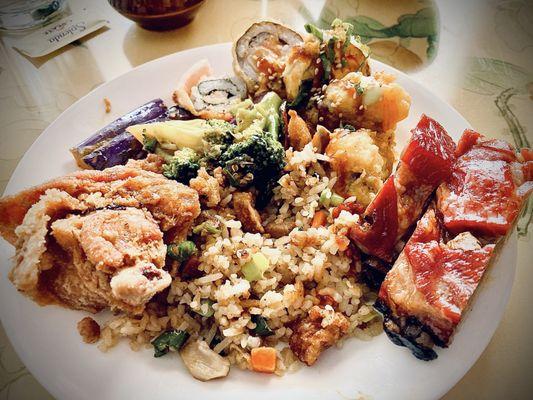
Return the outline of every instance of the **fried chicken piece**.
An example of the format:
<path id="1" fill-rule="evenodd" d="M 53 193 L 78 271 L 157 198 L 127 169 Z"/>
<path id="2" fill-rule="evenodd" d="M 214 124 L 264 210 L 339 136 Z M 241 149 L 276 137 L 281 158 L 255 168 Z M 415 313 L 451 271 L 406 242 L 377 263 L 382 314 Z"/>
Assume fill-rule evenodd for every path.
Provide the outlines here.
<path id="1" fill-rule="evenodd" d="M 101 333 L 99 324 L 95 320 L 90 317 L 86 317 L 78 322 L 77 327 L 79 333 L 85 343 L 92 344 L 97 342 L 100 338 L 100 333 Z"/>
<path id="2" fill-rule="evenodd" d="M 252 194 L 247 192 L 235 192 L 233 195 L 233 206 L 237 219 L 242 223 L 244 231 L 254 233 L 264 233 L 264 229 L 262 225 L 260 214 L 255 208 Z"/>
<path id="3" fill-rule="evenodd" d="M 274 238 L 279 238 L 288 235 L 295 226 L 294 222 L 286 221 L 281 222 L 276 220 L 269 223 L 265 226 L 265 232 L 269 234 Z"/>
<path id="4" fill-rule="evenodd" d="M 221 190 L 219 182 L 216 178 L 209 175 L 203 167 L 199 169 L 197 177 L 190 180 L 189 184 L 191 188 L 197 191 L 203 201 L 205 199 L 205 205 L 211 208 L 216 207 L 220 203 L 221 199 Z"/>
<path id="5" fill-rule="evenodd" d="M 162 269 L 165 263 L 166 247 L 163 242 L 163 235 L 170 237 L 184 236 L 200 211 L 198 196 L 194 190 L 157 174 L 132 167 L 119 166 L 100 171 L 81 171 L 0 200 L 0 234 L 16 247 L 14 267 L 8 276 L 17 289 L 41 305 L 52 304 L 94 312 L 107 308 L 117 309 L 136 314 L 142 312 L 148 300 L 170 284 L 171 279 L 168 273 Z"/>
<path id="6" fill-rule="evenodd" d="M 101 210 L 84 217 L 75 217 L 63 220 L 56 221 L 52 226 L 53 235 L 58 238 L 58 225 L 65 222 L 70 223 L 70 219 L 78 219 L 83 221 L 79 230 L 79 242 L 88 260 L 95 265 L 96 269 L 111 274 L 134 259 L 147 259 L 153 261 L 159 268 L 163 267 L 166 250 L 162 241 L 163 235 L 155 221 L 149 213 L 138 209 L 131 208 L 122 210 Z"/>
<path id="7" fill-rule="evenodd" d="M 162 174 L 163 172 L 164 159 L 160 156 L 152 153 L 149 153 L 146 158 L 137 160 L 135 159 L 130 159 L 125 166 L 129 167 L 136 168 L 155 173 Z"/>
<path id="8" fill-rule="evenodd" d="M 52 222 L 50 243 L 54 239 L 56 248 L 53 252 L 54 245 L 48 246 L 47 255 L 53 262 L 54 268 L 40 272 L 39 284 L 24 293 L 39 301 L 44 293 L 55 302 L 72 308 L 90 311 L 98 311 L 107 307 L 118 309 L 136 314 L 142 312 L 147 301 L 158 292 L 170 285 L 171 279 L 168 273 L 162 269 L 165 263 L 166 247 L 163 242 L 163 235 L 155 221 L 147 211 L 131 208 L 117 210 L 98 210 L 82 216 L 74 215 Z M 17 276 L 17 265 L 12 272 L 13 276 Z M 39 270 L 39 264 L 35 264 L 35 269 Z"/>
<path id="9" fill-rule="evenodd" d="M 349 321 L 343 314 L 334 311 L 331 306 L 327 305 L 323 308 L 314 305 L 310 310 L 308 316 L 297 323 L 289 340 L 289 346 L 298 359 L 309 366 L 313 365 L 324 350 L 332 346 L 343 336 L 347 333 L 349 326 Z"/>
<path id="10" fill-rule="evenodd" d="M 302 151 L 306 144 L 312 141 L 312 136 L 306 123 L 293 109 L 288 111 L 290 118 L 288 125 L 288 145 L 297 151 Z"/>
<path id="11" fill-rule="evenodd" d="M 86 170 L 75 172 L 13 195 L 0 199 L 0 235 L 14 245 L 18 239 L 15 230 L 22 222 L 27 212 L 40 198 L 48 189 L 58 189 L 85 203 L 88 208 L 99 208 L 111 205 L 145 208 L 152 214 L 164 232 L 174 229 L 187 230 L 200 212 L 200 207 L 197 192 L 175 181 L 169 180 L 161 175 L 135 167 L 125 166 L 116 166 L 102 171 L 94 170 Z"/>
<path id="12" fill-rule="evenodd" d="M 40 271 L 45 271 L 53 268 L 53 258 L 47 254 L 47 237 L 50 220 L 60 214 L 64 214 L 65 210 L 74 211 L 83 211 L 87 208 L 80 202 L 67 194 L 56 189 L 50 189 L 47 194 L 28 211 L 25 218 L 25 222 L 16 227 L 12 233 L 15 238 L 13 242 L 16 248 L 16 253 L 14 259 L 14 268 L 10 271 L 9 278 L 19 291 L 25 292 L 32 297 L 32 292 L 38 289 Z M 0 228 L 5 227 L 0 224 Z"/>

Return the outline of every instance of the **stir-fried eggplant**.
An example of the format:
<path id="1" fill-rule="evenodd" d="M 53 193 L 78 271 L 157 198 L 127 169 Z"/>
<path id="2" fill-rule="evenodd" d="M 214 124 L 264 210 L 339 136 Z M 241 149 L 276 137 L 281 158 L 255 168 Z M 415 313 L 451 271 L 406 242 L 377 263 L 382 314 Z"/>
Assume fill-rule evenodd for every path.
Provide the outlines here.
<path id="1" fill-rule="evenodd" d="M 167 108 L 161 99 L 155 99 L 117 119 L 77 145 L 70 149 L 76 161 L 81 168 L 97 169 L 100 170 L 117 165 L 125 164 L 129 158 L 136 159 L 142 158 L 146 154 L 143 150 L 142 145 L 125 130 L 131 125 L 156 121 L 166 119 Z"/>

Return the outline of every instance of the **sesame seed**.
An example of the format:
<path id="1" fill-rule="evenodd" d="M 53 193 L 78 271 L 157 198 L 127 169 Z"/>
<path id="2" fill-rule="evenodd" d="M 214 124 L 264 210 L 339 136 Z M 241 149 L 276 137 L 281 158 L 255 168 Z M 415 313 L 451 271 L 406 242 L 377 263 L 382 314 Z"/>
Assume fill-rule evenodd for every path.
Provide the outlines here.
<path id="1" fill-rule="evenodd" d="M 268 73 L 271 74 L 273 73 L 271 72 L 273 72 L 271 68 L 268 68 Z"/>
<path id="2" fill-rule="evenodd" d="M 320 123 L 321 122 L 325 119 L 321 116 L 319 118 Z"/>
<path id="3" fill-rule="evenodd" d="M 363 110 L 364 107 L 362 106 L 364 105 L 360 105 L 359 108 L 359 110 Z"/>
<path id="4" fill-rule="evenodd" d="M 317 73 L 318 74 L 319 71 L 318 68 L 315 68 L 314 72 L 316 76 Z"/>
<path id="5" fill-rule="evenodd" d="M 319 58 L 316 59 L 316 64 L 320 64 L 321 63 L 321 59 Z"/>
<path id="6" fill-rule="evenodd" d="M 337 63 L 336 66 L 336 68 L 340 69 L 341 67 L 342 69 L 342 64 L 341 63 Z"/>

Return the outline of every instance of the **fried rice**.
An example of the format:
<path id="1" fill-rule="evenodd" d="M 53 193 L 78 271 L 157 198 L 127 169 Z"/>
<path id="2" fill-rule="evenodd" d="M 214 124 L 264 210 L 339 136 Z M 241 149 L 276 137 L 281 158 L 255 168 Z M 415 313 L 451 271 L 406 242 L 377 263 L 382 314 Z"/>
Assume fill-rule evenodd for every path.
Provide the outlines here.
<path id="1" fill-rule="evenodd" d="M 199 269 L 204 276 L 186 281 L 175 275 L 164 302 L 152 301 L 141 316 L 118 315 L 105 322 L 98 347 L 103 351 L 107 351 L 118 343 L 121 338 L 127 339 L 133 351 L 150 346 L 151 340 L 167 329 L 185 330 L 193 337 L 203 338 L 216 352 L 226 355 L 232 364 L 242 369 L 250 369 L 250 349 L 262 346 L 276 347 L 278 359 L 276 373 L 280 374 L 297 368 L 299 363 L 287 344 L 292 332 L 291 324 L 306 316 L 311 307 L 320 304 L 323 296 L 329 296 L 338 303 L 337 310 L 347 317 L 350 325 L 347 336 L 367 340 L 381 332 L 382 326 L 379 315 L 372 308 L 376 295 L 357 279 L 361 265 L 348 255 L 345 232 L 359 217 L 343 211 L 334 221 L 330 214 L 326 226 L 310 227 L 313 217 L 320 206 L 319 201 L 320 193 L 327 188 L 332 189 L 336 181 L 335 173 L 326 173 L 320 162 L 328 161 L 326 156 L 314 152 L 310 143 L 300 152 L 287 150 L 287 173 L 281 177 L 270 204 L 262 213 L 263 225 L 288 226 L 292 228 L 287 234 L 277 238 L 264 234 L 244 232 L 231 207 L 232 187 L 222 188 L 221 201 L 216 208 L 205 208 L 200 218 L 210 218 L 219 220 L 220 234 L 210 234 L 199 248 Z M 241 268 L 257 250 L 270 260 L 270 267 L 259 281 L 250 282 L 242 277 Z M 273 335 L 266 337 L 253 336 L 250 332 L 255 326 L 251 315 L 260 315 L 267 319 Z M 209 319 L 198 314 L 206 305 L 204 299 L 212 299 L 214 314 Z"/>

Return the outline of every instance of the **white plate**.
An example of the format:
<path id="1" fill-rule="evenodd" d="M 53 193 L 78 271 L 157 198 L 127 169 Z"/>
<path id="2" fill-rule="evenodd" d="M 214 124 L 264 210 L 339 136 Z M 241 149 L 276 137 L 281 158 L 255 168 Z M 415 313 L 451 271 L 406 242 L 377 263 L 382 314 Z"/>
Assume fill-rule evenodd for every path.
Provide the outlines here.
<path id="1" fill-rule="evenodd" d="M 185 369 L 177 355 L 173 354 L 156 360 L 149 349 L 133 353 L 125 343 L 103 355 L 95 346 L 83 344 L 76 330 L 76 323 L 86 314 L 53 306 L 42 308 L 19 294 L 7 279 L 13 248 L 0 240 L 2 275 L 0 282 L 0 316 L 9 337 L 21 359 L 38 380 L 58 399 L 137 399 L 146 398 L 169 399 L 255 399 L 355 399 L 361 394 L 377 399 L 429 399 L 441 397 L 466 373 L 486 347 L 502 316 L 511 290 L 516 264 L 516 240 L 514 234 L 495 264 L 490 268 L 468 314 L 458 330 L 451 348 L 438 351 L 439 358 L 431 362 L 418 361 L 404 348 L 393 345 L 384 334 L 368 342 L 352 339 L 347 341 L 343 348 L 327 350 L 313 368 L 304 368 L 280 378 L 273 376 L 240 371 L 234 367 L 226 379 L 204 383 L 194 380 Z M 73 105 L 45 130 L 21 160 L 6 189 L 9 194 L 77 169 L 67 148 L 76 144 L 113 119 L 156 97 L 168 100 L 181 74 L 192 64 L 202 58 L 208 58 L 218 74 L 231 73 L 230 44 L 222 44 L 180 52 L 143 65 L 99 87 Z M 396 74 L 399 82 L 412 96 L 412 106 L 409 118 L 398 128 L 398 143 L 402 145 L 421 114 L 425 113 L 439 121 L 456 141 L 468 123 L 454 109 L 407 76 L 386 65 L 373 61 L 373 70 L 383 70 Z M 112 100 L 112 115 L 104 114 L 102 103 L 104 96 Z"/>

